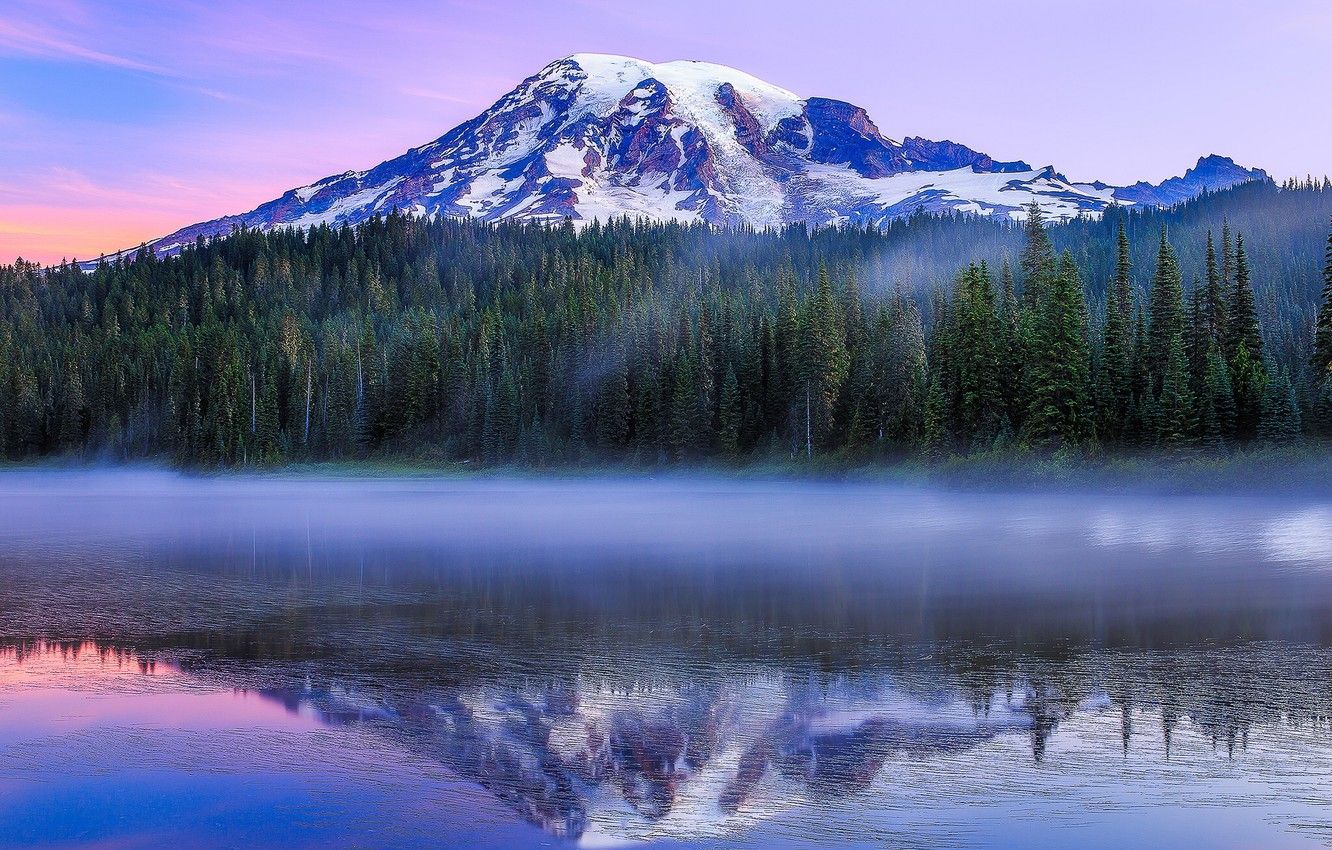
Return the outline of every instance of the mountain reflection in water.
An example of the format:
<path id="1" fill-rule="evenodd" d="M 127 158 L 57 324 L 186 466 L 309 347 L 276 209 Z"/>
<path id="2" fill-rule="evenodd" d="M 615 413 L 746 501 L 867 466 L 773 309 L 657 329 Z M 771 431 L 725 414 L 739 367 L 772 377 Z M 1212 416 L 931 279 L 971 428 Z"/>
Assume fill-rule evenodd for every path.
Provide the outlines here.
<path id="1" fill-rule="evenodd" d="M 59 779 L 43 756 L 91 782 L 115 755 L 59 727 L 24 735 L 15 721 L 36 696 L 121 731 L 150 727 L 159 740 L 206 717 L 230 730 L 168 762 L 145 764 L 185 787 L 225 765 L 243 776 L 254 741 L 303 741 L 290 764 L 339 777 L 316 798 L 340 819 L 337 832 L 285 822 L 284 844 L 443 846 L 582 844 L 658 841 L 704 846 L 1110 847 L 1319 846 L 1332 838 L 1332 733 L 1328 506 L 1318 498 L 960 494 L 873 486 L 701 481 L 477 482 L 187 479 L 159 473 L 0 476 L 0 771 L 0 834 L 27 836 L 18 846 L 45 846 L 57 831 L 5 830 L 38 804 L 12 790 Z M 198 846 L 237 844 L 232 825 L 183 812 L 174 827 Z M 152 839 L 82 819 L 61 833 L 151 847 Z"/>

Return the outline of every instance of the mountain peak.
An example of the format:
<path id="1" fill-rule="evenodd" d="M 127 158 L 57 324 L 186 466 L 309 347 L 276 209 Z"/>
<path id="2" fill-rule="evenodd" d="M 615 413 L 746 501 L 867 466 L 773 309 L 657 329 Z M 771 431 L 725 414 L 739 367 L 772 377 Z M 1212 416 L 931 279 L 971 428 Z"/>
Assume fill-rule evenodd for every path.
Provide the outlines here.
<path id="1" fill-rule="evenodd" d="M 1271 178 L 1262 168 L 1246 168 L 1236 163 L 1231 157 L 1214 154 L 1209 154 L 1199 158 L 1196 164 L 1181 176 L 1173 177 L 1156 184 L 1140 181 L 1130 186 L 1115 190 L 1115 197 L 1118 201 L 1151 206 L 1171 206 L 1191 199 L 1205 192 L 1224 190 L 1240 184 L 1254 181 L 1269 182 Z"/>
<path id="2" fill-rule="evenodd" d="M 1035 170 L 1023 161 L 999 162 L 960 143 L 908 136 L 900 143 L 886 136 L 864 108 L 841 100 L 801 96 L 732 67 L 698 60 L 655 62 L 612 54 L 576 53 L 551 62 L 480 114 L 427 144 L 364 171 L 349 171 L 291 190 L 249 212 L 192 225 L 154 243 L 155 250 L 168 254 L 197 239 L 224 234 L 235 228 L 354 224 L 395 209 L 411 214 L 458 216 L 484 219 L 587 220 L 625 216 L 763 228 L 793 223 L 878 225 L 922 210 L 1020 218 L 1024 206 L 1035 199 L 1052 219 L 1098 213 L 1111 203 L 1165 205 L 1246 180 L 1267 178 L 1263 171 L 1244 169 L 1225 156 L 1207 155 L 1184 175 L 1155 186 L 1144 183 L 1118 189 L 1102 183 L 1072 183 L 1052 166 Z"/>
<path id="3" fill-rule="evenodd" d="M 1186 172 L 1183 179 L 1187 179 L 1191 175 L 1208 175 L 1224 178 L 1240 178 L 1236 182 L 1246 182 L 1250 180 L 1270 180 L 1269 175 L 1263 169 L 1255 168 L 1249 169 L 1237 164 L 1231 157 L 1214 154 L 1210 154 L 1199 158 L 1194 167 Z"/>
<path id="4" fill-rule="evenodd" d="M 550 63 L 537 75 L 542 78 L 569 80 L 581 83 L 590 89 L 609 94 L 618 92 L 621 97 L 646 80 L 655 79 L 672 91 L 703 93 L 710 96 L 723 84 L 727 84 L 751 97 L 769 101 L 797 103 L 802 99 L 793 92 L 771 84 L 740 70 L 721 64 L 689 59 L 655 63 L 627 56 L 596 53 L 576 53 Z"/>

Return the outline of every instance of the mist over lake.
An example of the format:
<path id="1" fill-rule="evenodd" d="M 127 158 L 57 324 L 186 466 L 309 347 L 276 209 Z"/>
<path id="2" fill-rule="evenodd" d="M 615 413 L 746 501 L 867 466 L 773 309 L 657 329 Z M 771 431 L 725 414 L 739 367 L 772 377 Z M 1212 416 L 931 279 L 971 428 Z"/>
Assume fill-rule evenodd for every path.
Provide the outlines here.
<path id="1" fill-rule="evenodd" d="M 1331 763 L 1332 500 L 1316 494 L 1182 495 L 954 491 L 913 485 L 708 478 L 486 479 L 189 476 L 158 470 L 10 471 L 0 474 L 0 841 L 0 845 L 230 846 L 247 843 L 360 847 L 479 846 L 605 846 L 629 841 L 691 846 L 1113 847 L 1132 835 L 1137 846 L 1318 847 L 1332 835 L 1325 775 Z"/>

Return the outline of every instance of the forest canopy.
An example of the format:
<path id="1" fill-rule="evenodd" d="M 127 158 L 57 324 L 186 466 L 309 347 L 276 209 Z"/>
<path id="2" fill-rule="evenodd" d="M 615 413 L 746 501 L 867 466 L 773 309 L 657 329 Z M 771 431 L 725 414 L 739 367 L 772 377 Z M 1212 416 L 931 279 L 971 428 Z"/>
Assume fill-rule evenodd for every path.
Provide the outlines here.
<path id="1" fill-rule="evenodd" d="M 91 266 L 0 265 L 0 450 L 6 456 L 169 457 L 183 464 L 228 466 L 383 456 L 537 466 L 588 463 L 656 464 L 721 459 L 733 462 L 837 456 L 890 459 L 1057 452 L 1085 458 L 1124 452 L 1227 453 L 1332 436 L 1332 251 L 1332 186 L 1311 181 L 1248 184 L 1162 211 L 1112 208 L 1103 216 L 1047 225 L 1034 207 L 1020 223 L 970 216 L 916 216 L 885 227 L 753 232 L 627 220 L 587 224 L 482 223 L 391 214 L 356 227 L 240 231 L 160 258 L 149 252 Z"/>

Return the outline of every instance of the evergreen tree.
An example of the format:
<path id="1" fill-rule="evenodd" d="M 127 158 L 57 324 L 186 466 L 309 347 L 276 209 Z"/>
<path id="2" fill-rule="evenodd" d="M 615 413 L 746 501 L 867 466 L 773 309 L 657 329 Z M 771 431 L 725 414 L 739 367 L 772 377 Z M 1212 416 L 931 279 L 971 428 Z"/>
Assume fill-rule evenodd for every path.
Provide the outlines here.
<path id="1" fill-rule="evenodd" d="M 1236 430 L 1236 417 L 1235 394 L 1226 360 L 1216 348 L 1209 353 L 1206 387 L 1210 400 L 1211 423 L 1215 429 L 1215 436 L 1209 433 L 1204 435 L 1212 441 L 1213 445 L 1227 443 L 1235 438 Z"/>
<path id="2" fill-rule="evenodd" d="M 1226 340 L 1228 326 L 1228 318 L 1226 300 L 1226 289 L 1216 257 L 1211 230 L 1207 234 L 1205 256 L 1206 286 L 1203 298 L 1203 303 L 1209 342 L 1222 351 L 1227 351 Z"/>
<path id="3" fill-rule="evenodd" d="M 85 399 L 82 380 L 77 363 L 71 363 L 67 371 L 68 376 L 66 385 L 59 436 L 59 441 L 63 450 L 81 451 L 85 437 Z"/>
<path id="4" fill-rule="evenodd" d="M 602 449 L 617 452 L 627 445 L 630 433 L 631 400 L 627 366 L 622 353 L 617 352 L 612 363 L 608 364 L 608 372 L 599 390 L 596 408 L 596 423 L 597 443 Z"/>
<path id="5" fill-rule="evenodd" d="M 1083 443 L 1094 436 L 1093 414 L 1089 400 L 1089 351 L 1087 337 L 1087 313 L 1081 282 L 1071 255 L 1066 252 L 1060 260 L 1052 289 L 1044 305 L 1035 340 L 1031 407 L 1027 419 L 1028 437 L 1034 445 L 1051 448 L 1072 447 Z"/>
<path id="6" fill-rule="evenodd" d="M 714 427 L 714 415 L 717 402 L 716 352 L 707 310 L 701 310 L 697 322 L 696 380 L 698 396 L 697 426 L 704 443 L 708 442 Z"/>
<path id="7" fill-rule="evenodd" d="M 926 395 L 928 391 L 925 338 L 920 314 L 914 302 L 900 292 L 893 297 L 890 307 L 883 312 L 878 338 L 882 346 L 878 370 L 880 388 L 880 426 L 883 437 L 900 447 L 910 446 L 919 438 L 924 427 Z"/>
<path id="8" fill-rule="evenodd" d="M 1221 285 L 1223 290 L 1229 297 L 1232 293 L 1234 280 L 1234 261 L 1232 237 L 1228 219 L 1223 218 L 1223 222 L 1221 234 Z M 1225 351 L 1229 352 L 1233 349 L 1229 344 Z"/>
<path id="9" fill-rule="evenodd" d="M 1102 347 L 1097 385 L 1097 393 L 1099 417 L 1098 432 L 1102 440 L 1109 443 L 1119 443 L 1123 438 L 1132 395 L 1130 376 L 1131 361 L 1128 330 L 1125 321 L 1125 312 L 1120 305 L 1121 289 L 1112 286 L 1108 293 L 1102 337 Z"/>
<path id="10" fill-rule="evenodd" d="M 943 388 L 937 377 L 931 380 L 926 394 L 922 420 L 922 445 L 927 458 L 933 460 L 941 459 L 947 452 L 946 405 Z"/>
<path id="11" fill-rule="evenodd" d="M 1261 404 L 1261 414 L 1257 437 L 1264 443 L 1272 446 L 1289 444 L 1297 439 L 1301 432 L 1301 423 L 1300 414 L 1293 387 L 1287 374 L 1283 372 L 1275 375 L 1270 375 L 1265 383 Z"/>
<path id="12" fill-rule="evenodd" d="M 1196 401 L 1201 402 L 1202 389 L 1206 381 L 1207 369 L 1207 357 L 1213 346 L 1205 300 L 1205 291 L 1196 279 L 1189 300 L 1189 314 L 1185 329 L 1185 354 L 1188 367 L 1189 384 Z"/>
<path id="13" fill-rule="evenodd" d="M 739 453 L 740 445 L 741 403 L 739 385 L 734 369 L 728 366 L 723 381 L 720 399 L 719 413 L 718 446 L 723 456 L 734 457 Z"/>
<path id="14" fill-rule="evenodd" d="M 1024 244 L 1019 263 L 1023 273 L 1023 292 L 1024 304 L 1030 309 L 1037 309 L 1053 285 L 1056 274 L 1056 255 L 1047 230 L 1043 211 L 1037 202 L 1033 201 L 1025 207 Z"/>
<path id="15" fill-rule="evenodd" d="M 381 355 L 372 323 L 365 322 L 359 343 L 357 355 L 357 387 L 356 428 L 359 442 L 365 447 L 370 448 L 378 445 L 384 435 L 385 401 L 383 388 L 386 379 L 384 362 Z M 267 380 L 273 384 L 272 390 L 276 408 L 277 402 L 277 385 L 270 372 Z M 274 410 L 274 433 L 281 426 Z"/>
<path id="16" fill-rule="evenodd" d="M 400 370 L 402 391 L 397 404 L 399 427 L 404 430 L 417 427 L 435 412 L 440 370 L 438 342 L 431 318 L 421 315 L 416 317 L 400 349 Z"/>
<path id="17" fill-rule="evenodd" d="M 1311 379 L 1314 387 L 1320 387 L 1332 371 L 1332 230 L 1330 230 L 1326 242 L 1322 280 L 1321 301 L 1316 320 L 1311 361 Z"/>
<path id="18" fill-rule="evenodd" d="M 1236 357 L 1242 346 L 1253 361 L 1261 361 L 1263 357 L 1263 342 L 1256 313 L 1254 294 L 1251 283 L 1249 268 L 1242 235 L 1237 237 L 1234 260 L 1234 281 L 1229 308 L 1229 327 L 1227 333 L 1227 344 L 1231 346 L 1230 352 L 1233 369 L 1237 369 Z"/>
<path id="19" fill-rule="evenodd" d="M 277 366 L 273 365 L 263 369 L 256 379 L 257 383 L 253 436 L 253 455 L 255 463 L 271 463 L 279 460 L 281 452 L 277 387 L 273 374 Z"/>
<path id="20" fill-rule="evenodd" d="M 676 358 L 671 389 L 671 400 L 669 429 L 670 445 L 677 460 L 688 460 L 695 456 L 699 440 L 699 397 L 696 363 L 689 350 L 682 344 Z"/>
<path id="21" fill-rule="evenodd" d="M 1025 416 L 1024 371 L 1027 359 L 1024 310 L 1020 301 L 1015 297 L 1012 270 L 1006 257 L 1003 262 L 1001 275 L 1003 296 L 1000 309 L 996 357 L 999 361 L 997 367 L 1003 418 L 1010 429 L 1016 427 Z"/>
<path id="22" fill-rule="evenodd" d="M 1144 445 L 1154 440 L 1154 432 L 1150 422 L 1150 409 L 1153 403 L 1148 365 L 1146 321 L 1142 308 L 1136 310 L 1133 353 L 1130 363 L 1130 408 L 1126 418 L 1124 429 L 1127 444 L 1133 445 Z"/>
<path id="23" fill-rule="evenodd" d="M 796 445 L 797 395 L 804 395 L 798 388 L 802 387 L 799 343 L 800 337 L 800 323 L 797 311 L 795 286 L 786 268 L 780 268 L 778 274 L 778 309 L 772 342 L 770 394 L 770 417 L 774 423 L 782 423 L 792 439 L 793 452 Z M 804 442 L 802 433 L 799 442 L 802 446 Z"/>
<path id="24" fill-rule="evenodd" d="M 1316 390 L 1316 394 L 1312 406 L 1312 419 L 1311 424 L 1314 435 L 1324 442 L 1332 441 L 1332 381 L 1324 379 Z"/>
<path id="25" fill-rule="evenodd" d="M 1267 380 L 1265 370 L 1261 361 L 1251 357 L 1246 343 L 1241 340 L 1237 349 L 1231 368 L 1231 379 L 1234 390 L 1236 427 L 1235 432 L 1237 439 L 1244 442 L 1254 439 L 1257 435 L 1263 397 Z"/>
<path id="26" fill-rule="evenodd" d="M 1131 245 L 1122 221 L 1118 224 L 1116 239 L 1116 269 L 1112 288 L 1120 311 L 1124 328 L 1130 328 L 1134 310 L 1134 302 L 1131 275 Z"/>
<path id="27" fill-rule="evenodd" d="M 811 456 L 815 446 L 820 445 L 833 426 L 833 413 L 849 364 L 830 279 L 826 268 L 820 268 L 817 291 L 807 302 L 800 325 L 800 374 L 803 394 L 805 447 L 806 456 Z"/>
<path id="28" fill-rule="evenodd" d="M 953 309 L 955 332 L 950 355 L 957 368 L 957 409 L 960 433 L 969 446 L 986 449 L 1000 431 L 1004 408 L 998 372 L 997 344 L 1000 337 L 1000 328 L 992 282 L 985 265 L 970 266 L 962 275 L 958 285 Z"/>
<path id="29" fill-rule="evenodd" d="M 1151 380 L 1151 392 L 1159 393 L 1164 375 L 1170 366 L 1171 348 L 1176 342 L 1176 336 L 1182 342 L 1185 325 L 1182 305 L 1183 295 L 1181 277 L 1175 251 L 1168 241 L 1164 227 L 1161 232 L 1157 258 L 1157 267 L 1153 278 L 1149 301 L 1150 323 L 1148 330 L 1147 361 L 1147 370 Z"/>
<path id="30" fill-rule="evenodd" d="M 1190 387 L 1189 372 L 1182 332 L 1176 331 L 1169 348 L 1165 368 L 1161 377 L 1161 388 L 1155 404 L 1155 422 L 1158 445 L 1168 450 L 1178 450 L 1193 443 L 1195 434 L 1194 401 Z"/>

